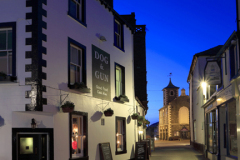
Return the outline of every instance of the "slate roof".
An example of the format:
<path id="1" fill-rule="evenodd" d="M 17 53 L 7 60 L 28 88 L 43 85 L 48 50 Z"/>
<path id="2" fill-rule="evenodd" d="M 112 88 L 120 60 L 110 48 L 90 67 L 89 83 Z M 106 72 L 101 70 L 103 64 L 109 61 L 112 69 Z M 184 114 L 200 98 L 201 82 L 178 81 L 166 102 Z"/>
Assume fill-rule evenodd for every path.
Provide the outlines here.
<path id="1" fill-rule="evenodd" d="M 211 48 L 202 52 L 200 52 L 196 54 L 194 55 L 198 57 L 201 56 L 215 56 L 219 51 L 222 47 L 224 45 L 218 45 L 218 46 Z"/>
<path id="2" fill-rule="evenodd" d="M 168 86 L 163 89 L 170 88 L 175 88 L 179 89 L 180 88 L 172 84 L 171 79 L 170 77 L 170 80 Z"/>

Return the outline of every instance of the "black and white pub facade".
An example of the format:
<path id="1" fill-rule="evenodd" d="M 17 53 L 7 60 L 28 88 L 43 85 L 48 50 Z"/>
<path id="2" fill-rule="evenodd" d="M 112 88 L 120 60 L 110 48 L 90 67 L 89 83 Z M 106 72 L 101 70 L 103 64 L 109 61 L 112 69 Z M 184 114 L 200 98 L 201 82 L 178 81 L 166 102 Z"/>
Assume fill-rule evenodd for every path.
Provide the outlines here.
<path id="1" fill-rule="evenodd" d="M 37 159 L 48 160 L 67 160 L 71 159 L 84 160 L 100 160 L 100 143 L 108 143 L 113 160 L 125 160 L 134 158 L 134 146 L 137 139 L 137 122 L 131 119 L 131 115 L 136 111 L 136 102 L 134 93 L 133 48 L 133 37 L 134 29 L 123 20 L 113 8 L 113 3 L 100 0 L 67 0 L 63 1 L 51 0 L 2 0 L 0 6 L 0 136 L 0 160 L 33 160 Z"/>

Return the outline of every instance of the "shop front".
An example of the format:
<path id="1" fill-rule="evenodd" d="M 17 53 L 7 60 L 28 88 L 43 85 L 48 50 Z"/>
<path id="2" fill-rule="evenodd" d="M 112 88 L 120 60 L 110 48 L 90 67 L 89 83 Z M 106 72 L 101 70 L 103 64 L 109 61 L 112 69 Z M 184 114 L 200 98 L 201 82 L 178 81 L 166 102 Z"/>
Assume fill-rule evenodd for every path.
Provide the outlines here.
<path id="1" fill-rule="evenodd" d="M 230 84 L 229 86 L 221 90 L 211 97 L 209 101 L 203 105 L 205 113 L 205 141 L 206 157 L 212 160 L 228 160 L 237 159 L 238 155 L 237 139 L 236 106 L 236 100 L 233 95 L 233 88 Z"/>

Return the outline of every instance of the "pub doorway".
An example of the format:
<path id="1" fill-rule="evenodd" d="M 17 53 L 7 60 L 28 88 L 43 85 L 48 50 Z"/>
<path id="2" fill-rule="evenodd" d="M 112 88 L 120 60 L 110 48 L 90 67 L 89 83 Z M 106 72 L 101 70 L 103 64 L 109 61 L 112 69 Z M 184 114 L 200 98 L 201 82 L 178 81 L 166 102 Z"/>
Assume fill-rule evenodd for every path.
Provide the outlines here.
<path id="1" fill-rule="evenodd" d="M 20 160 L 53 160 L 53 129 L 43 129 L 37 128 L 39 129 L 23 128 L 14 128 L 12 129 L 13 135 L 12 151 L 13 159 Z"/>

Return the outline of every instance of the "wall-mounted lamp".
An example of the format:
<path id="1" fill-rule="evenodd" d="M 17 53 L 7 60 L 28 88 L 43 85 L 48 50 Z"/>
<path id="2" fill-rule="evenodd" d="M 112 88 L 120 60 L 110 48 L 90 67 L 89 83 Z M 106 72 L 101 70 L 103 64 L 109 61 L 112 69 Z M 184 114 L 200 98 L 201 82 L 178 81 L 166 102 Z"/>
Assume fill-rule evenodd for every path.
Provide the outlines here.
<path id="1" fill-rule="evenodd" d="M 99 39 L 104 42 L 105 40 L 106 42 L 106 38 L 104 36 L 100 36 L 100 38 Z"/>
<path id="2" fill-rule="evenodd" d="M 107 41 L 105 37 L 99 33 L 96 34 L 96 35 L 99 39 L 100 40 L 103 42 Z"/>
<path id="3" fill-rule="evenodd" d="M 36 128 L 36 122 L 34 118 L 33 117 L 31 124 L 31 128 L 34 129 Z"/>
<path id="4" fill-rule="evenodd" d="M 143 134 L 143 131 L 139 131 L 139 134 Z"/>

